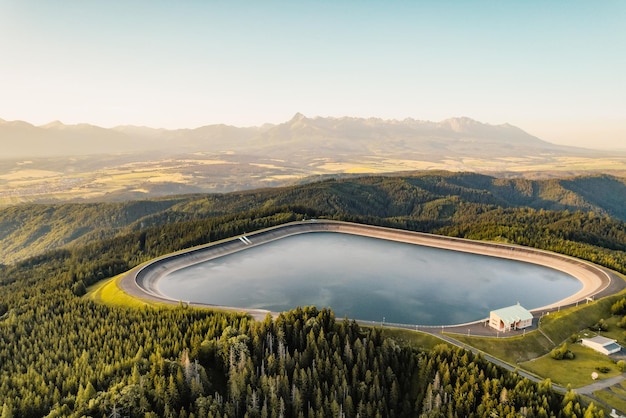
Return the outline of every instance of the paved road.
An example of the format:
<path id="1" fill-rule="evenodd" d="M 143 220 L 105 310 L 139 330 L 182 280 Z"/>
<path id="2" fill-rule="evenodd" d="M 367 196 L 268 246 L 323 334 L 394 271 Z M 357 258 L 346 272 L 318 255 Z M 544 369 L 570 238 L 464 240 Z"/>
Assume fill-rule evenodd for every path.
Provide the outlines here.
<path id="1" fill-rule="evenodd" d="M 580 388 L 575 389 L 576 393 L 584 395 L 591 395 L 595 391 L 604 389 L 620 383 L 626 378 L 625 373 L 617 376 L 610 378 L 598 380 L 591 384 Z"/>

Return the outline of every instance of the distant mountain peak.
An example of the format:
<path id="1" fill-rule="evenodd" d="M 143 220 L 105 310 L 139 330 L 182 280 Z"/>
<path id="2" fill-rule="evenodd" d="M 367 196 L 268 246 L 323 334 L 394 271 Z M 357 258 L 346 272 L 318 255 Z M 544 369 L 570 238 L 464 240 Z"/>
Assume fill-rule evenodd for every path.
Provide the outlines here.
<path id="1" fill-rule="evenodd" d="M 292 118 L 290 121 L 292 123 L 301 121 L 307 119 L 306 116 L 299 112 L 297 112 Z"/>
<path id="2" fill-rule="evenodd" d="M 447 119 L 441 122 L 441 125 L 449 127 L 453 131 L 458 133 L 462 133 L 478 127 L 491 126 L 475 120 L 468 117 L 456 117 Z"/>
<path id="3" fill-rule="evenodd" d="M 491 125 L 466 117 L 456 117 L 437 122 L 406 118 L 402 120 L 354 117 L 307 117 L 298 111 L 290 120 L 276 125 L 265 125 L 261 128 L 242 128 L 220 124 L 191 129 L 158 129 L 134 126 L 120 126 L 108 129 L 88 124 L 66 124 L 56 121 L 37 127 L 21 121 L 0 122 L 0 139 L 3 143 L 3 154 L 5 158 L 14 156 L 25 157 L 59 155 L 83 155 L 109 153 L 155 151 L 198 152 L 196 151 L 258 153 L 275 158 L 293 158 L 294 150 L 308 157 L 354 159 L 382 155 L 388 158 L 407 157 L 419 154 L 420 160 L 430 159 L 435 160 L 455 156 L 493 158 L 561 152 L 568 154 L 577 151 L 557 146 L 541 140 L 510 124 Z"/>
<path id="4" fill-rule="evenodd" d="M 319 118 L 312 119 L 308 118 L 303 114 L 298 112 L 288 121 L 282 124 L 283 128 L 286 128 L 292 131 L 297 131 L 301 133 L 307 130 L 317 130 L 318 126 Z"/>
<path id="5" fill-rule="evenodd" d="M 51 128 L 64 128 L 66 125 L 61 122 L 62 121 L 56 120 L 49 123 L 42 125 L 41 125 L 38 127 L 46 129 Z"/>
<path id="6" fill-rule="evenodd" d="M 12 120 L 12 121 L 0 119 L 0 124 L 11 128 L 29 128 L 27 129 L 36 128 L 31 124 L 27 122 L 19 120 Z"/>

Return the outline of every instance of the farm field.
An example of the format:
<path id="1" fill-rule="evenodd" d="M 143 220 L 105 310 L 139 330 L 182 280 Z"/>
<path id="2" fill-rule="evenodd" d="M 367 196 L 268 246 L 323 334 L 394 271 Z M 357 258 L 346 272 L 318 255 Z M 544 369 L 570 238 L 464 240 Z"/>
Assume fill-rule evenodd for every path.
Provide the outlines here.
<path id="1" fill-rule="evenodd" d="M 104 158 L 86 157 L 68 158 L 60 157 L 43 160 L 17 161 L 0 161 L 0 206 L 13 205 L 21 203 L 51 203 L 85 201 L 115 201 L 189 193 L 220 192 L 289 185 L 304 181 L 311 181 L 328 176 L 339 176 L 434 170 L 469 171 L 504 177 L 516 177 L 532 179 L 543 179 L 603 172 L 626 177 L 626 157 L 598 158 L 562 157 L 548 160 L 534 157 L 485 159 L 467 158 L 433 160 L 403 159 L 380 156 L 365 156 L 361 158 L 315 158 L 298 162 L 261 157 L 253 157 L 231 153 L 218 155 L 196 153 L 189 155 L 144 159 L 146 156 L 108 156 Z"/>

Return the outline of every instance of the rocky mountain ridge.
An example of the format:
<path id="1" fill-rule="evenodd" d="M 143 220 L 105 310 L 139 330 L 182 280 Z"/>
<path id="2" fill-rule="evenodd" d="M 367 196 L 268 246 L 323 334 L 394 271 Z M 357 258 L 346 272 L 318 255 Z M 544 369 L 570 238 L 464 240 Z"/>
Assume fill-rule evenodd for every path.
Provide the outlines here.
<path id="1" fill-rule="evenodd" d="M 446 152 L 474 155 L 511 155 L 511 146 L 528 153 L 558 152 L 578 155 L 590 151 L 578 148 L 555 145 L 531 135 L 519 128 L 509 124 L 493 125 L 482 123 L 466 117 L 452 118 L 439 122 L 424 121 L 413 119 L 396 120 L 344 117 L 340 118 L 322 117 L 309 118 L 297 112 L 292 119 L 281 124 L 242 128 L 221 124 L 203 126 L 192 129 L 159 129 L 129 125 L 105 128 L 87 124 L 66 125 L 58 121 L 39 126 L 20 121 L 5 121 L 0 119 L 0 138 L 4 146 L 3 158 L 57 157 L 61 156 L 130 153 L 140 153 L 148 150 L 170 152 L 209 152 L 244 151 L 252 153 L 275 152 L 285 155 L 284 145 L 319 152 L 325 156 L 331 151 L 348 152 L 371 152 L 385 149 L 387 153 L 413 151 L 422 155 Z"/>

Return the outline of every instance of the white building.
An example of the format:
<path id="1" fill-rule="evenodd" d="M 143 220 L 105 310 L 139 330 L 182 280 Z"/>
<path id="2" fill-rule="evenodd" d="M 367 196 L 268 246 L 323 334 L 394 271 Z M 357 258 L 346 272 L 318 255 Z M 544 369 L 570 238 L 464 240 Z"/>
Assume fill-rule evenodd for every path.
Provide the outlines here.
<path id="1" fill-rule="evenodd" d="M 507 331 L 526 328 L 532 326 L 533 317 L 531 313 L 519 304 L 491 311 L 490 314 L 489 325 L 493 328 L 499 331 Z"/>
<path id="2" fill-rule="evenodd" d="M 584 346 L 594 349 L 594 350 L 607 355 L 615 353 L 620 351 L 622 347 L 618 344 L 617 344 L 616 340 L 600 336 L 598 336 L 591 338 L 583 338 L 581 343 Z"/>

